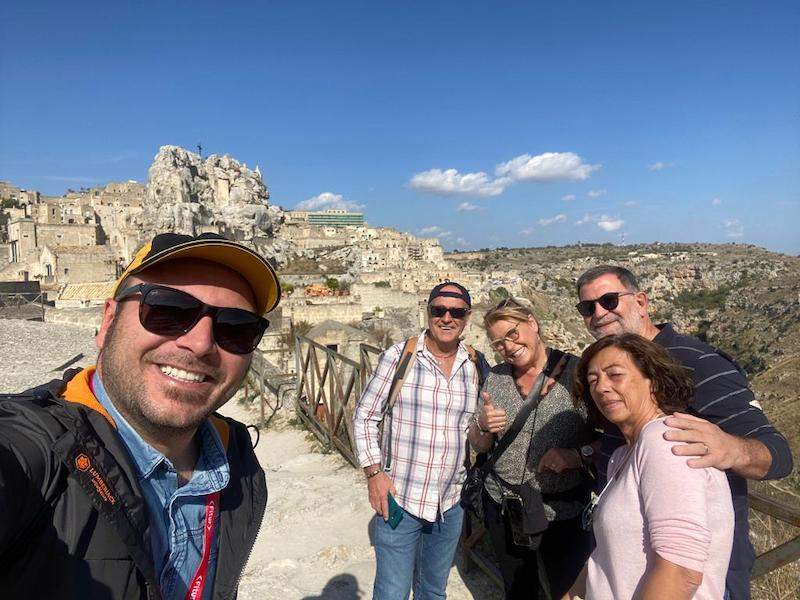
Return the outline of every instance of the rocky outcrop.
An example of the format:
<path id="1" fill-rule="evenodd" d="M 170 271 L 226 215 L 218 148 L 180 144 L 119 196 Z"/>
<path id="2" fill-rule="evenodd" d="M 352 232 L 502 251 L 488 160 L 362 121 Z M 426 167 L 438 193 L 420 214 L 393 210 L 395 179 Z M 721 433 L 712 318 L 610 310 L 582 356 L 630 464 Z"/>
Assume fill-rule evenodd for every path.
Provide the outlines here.
<path id="1" fill-rule="evenodd" d="M 283 212 L 277 207 L 268 205 L 269 193 L 258 169 L 252 170 L 245 165 L 228 156 L 213 155 L 206 158 L 176 146 L 162 146 L 149 169 L 146 199 L 142 204 L 141 226 L 142 240 L 159 232 L 170 231 L 193 235 L 208 231 L 218 232 L 232 239 L 250 243 L 266 255 L 272 257 L 279 263 L 284 262 L 287 252 L 287 244 L 275 240 L 275 232 L 283 220 Z"/>

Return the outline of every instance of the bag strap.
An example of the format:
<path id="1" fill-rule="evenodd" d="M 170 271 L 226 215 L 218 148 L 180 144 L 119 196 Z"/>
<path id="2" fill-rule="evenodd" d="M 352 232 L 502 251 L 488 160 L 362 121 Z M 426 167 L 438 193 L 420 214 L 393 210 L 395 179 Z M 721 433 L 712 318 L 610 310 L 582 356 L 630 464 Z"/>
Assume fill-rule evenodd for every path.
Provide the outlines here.
<path id="1" fill-rule="evenodd" d="M 416 360 L 416 348 L 418 337 L 410 337 L 405 343 L 401 353 L 401 357 L 397 367 L 390 387 L 385 413 L 391 413 L 400 390 L 411 368 Z"/>
<path id="2" fill-rule="evenodd" d="M 508 431 L 501 439 L 481 468 L 484 474 L 488 474 L 498 459 L 511 444 L 520 432 L 531 413 L 540 403 L 556 382 L 568 360 L 568 356 L 560 350 L 552 349 L 544 369 L 537 378 L 531 390 L 526 398 L 525 403 L 518 413 Z"/>
<path id="3" fill-rule="evenodd" d="M 400 360 L 394 374 L 383 413 L 385 452 L 386 457 L 383 469 L 388 472 L 391 468 L 392 456 L 391 444 L 392 432 L 393 409 L 400 391 L 408 374 L 416 359 L 416 348 L 418 337 L 412 337 L 407 339 L 402 350 Z"/>
<path id="4" fill-rule="evenodd" d="M 465 348 L 468 354 L 469 360 L 474 364 L 478 378 L 478 389 L 480 390 L 491 368 L 484 355 L 478 351 L 471 345 L 465 345 Z"/>

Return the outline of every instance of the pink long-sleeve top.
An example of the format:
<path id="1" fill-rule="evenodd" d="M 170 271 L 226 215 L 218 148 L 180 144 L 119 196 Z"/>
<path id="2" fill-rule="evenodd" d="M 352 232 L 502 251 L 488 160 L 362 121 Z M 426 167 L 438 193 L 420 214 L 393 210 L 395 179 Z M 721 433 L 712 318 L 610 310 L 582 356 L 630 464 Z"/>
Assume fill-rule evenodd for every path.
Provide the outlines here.
<path id="1" fill-rule="evenodd" d="M 609 485 L 602 493 L 593 514 L 593 527 L 597 545 L 588 562 L 587 600 L 624 600 L 639 596 L 647 569 L 654 561 L 656 555 L 673 563 L 702 573 L 703 580 L 694 597 L 700 600 L 724 598 L 725 580 L 732 547 L 734 518 L 730 489 L 724 472 L 712 468 L 694 469 L 686 465 L 687 457 L 674 455 L 670 450 L 675 443 L 663 440 L 663 434 L 668 428 L 661 417 L 646 424 L 635 443 L 621 447 L 614 452 L 608 467 Z"/>

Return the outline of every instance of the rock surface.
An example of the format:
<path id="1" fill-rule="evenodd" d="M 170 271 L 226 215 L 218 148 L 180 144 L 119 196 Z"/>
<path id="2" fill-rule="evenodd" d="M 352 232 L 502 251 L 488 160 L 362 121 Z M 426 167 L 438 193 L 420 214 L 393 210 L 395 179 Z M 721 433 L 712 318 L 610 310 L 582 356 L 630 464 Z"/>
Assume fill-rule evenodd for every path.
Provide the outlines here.
<path id="1" fill-rule="evenodd" d="M 269 192 L 258 169 L 254 170 L 228 156 L 213 155 L 206 158 L 176 146 L 162 146 L 148 171 L 147 195 L 142 205 L 141 225 L 142 241 L 159 232 L 170 231 L 193 235 L 208 231 L 218 232 L 232 239 L 251 244 L 265 255 L 274 258 L 279 264 L 284 261 L 288 247 L 287 243 L 275 239 L 275 232 L 283 220 L 283 213 L 279 207 L 269 205 Z"/>

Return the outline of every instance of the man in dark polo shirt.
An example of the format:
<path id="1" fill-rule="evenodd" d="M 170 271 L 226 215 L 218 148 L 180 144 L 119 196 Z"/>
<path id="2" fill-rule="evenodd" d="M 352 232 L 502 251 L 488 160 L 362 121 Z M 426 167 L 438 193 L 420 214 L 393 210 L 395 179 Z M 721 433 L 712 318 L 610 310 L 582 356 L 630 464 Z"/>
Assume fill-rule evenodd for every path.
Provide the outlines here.
<path id="1" fill-rule="evenodd" d="M 694 398 L 688 414 L 668 417 L 666 424 L 675 429 L 664 434 L 666 439 L 685 443 L 673 448 L 674 454 L 688 456 L 688 466 L 696 468 L 714 467 L 726 471 L 731 489 L 735 514 L 734 542 L 726 583 L 726 596 L 734 600 L 750 599 L 749 581 L 755 555 L 749 540 L 747 486 L 746 479 L 777 479 L 787 476 L 794 465 L 786 439 L 768 421 L 749 388 L 744 372 L 728 355 L 694 337 L 680 334 L 669 323 L 655 325 L 649 317 L 647 294 L 639 288 L 636 278 L 629 270 L 617 266 L 601 265 L 588 270 L 577 279 L 579 301 L 577 307 L 589 331 L 596 339 L 620 333 L 636 333 L 663 346 L 673 357 L 691 371 L 695 386 Z M 604 480 L 607 463 L 613 450 L 625 443 L 622 435 L 614 428 L 604 433 L 595 463 Z"/>

